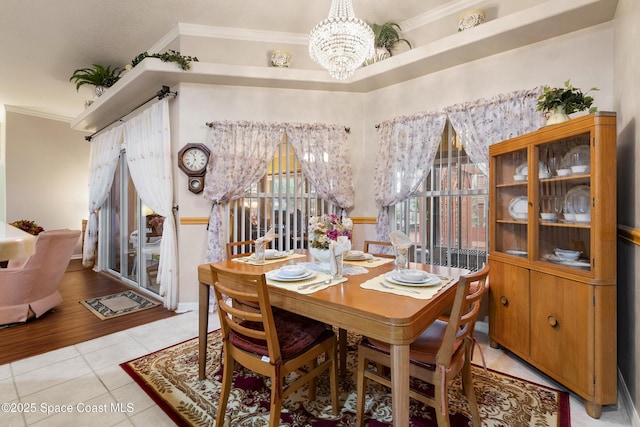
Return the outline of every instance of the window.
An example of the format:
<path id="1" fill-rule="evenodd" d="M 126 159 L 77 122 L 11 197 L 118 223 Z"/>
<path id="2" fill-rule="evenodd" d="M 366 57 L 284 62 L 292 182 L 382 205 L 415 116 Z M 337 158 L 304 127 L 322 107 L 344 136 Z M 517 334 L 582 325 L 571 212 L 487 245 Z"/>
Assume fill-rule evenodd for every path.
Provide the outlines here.
<path id="1" fill-rule="evenodd" d="M 338 209 L 331 204 L 321 199 L 317 194 L 312 184 L 303 174 L 300 163 L 295 156 L 293 148 L 285 138 L 276 151 L 275 155 L 263 178 L 246 189 L 243 197 L 234 201 L 229 204 L 230 241 L 239 241 L 252 240 L 264 235 L 269 228 L 273 227 L 278 236 L 271 244 L 272 248 L 285 251 L 308 247 L 307 227 L 309 217 L 323 214 L 328 212 L 336 213 Z"/>
<path id="2" fill-rule="evenodd" d="M 405 232 L 414 243 L 412 258 L 417 262 L 479 270 L 487 259 L 488 243 L 487 219 L 488 215 L 488 179 L 468 157 L 451 126 L 447 124 L 442 140 L 431 171 L 414 196 L 403 202 L 396 205 L 392 212 L 392 227 Z"/>

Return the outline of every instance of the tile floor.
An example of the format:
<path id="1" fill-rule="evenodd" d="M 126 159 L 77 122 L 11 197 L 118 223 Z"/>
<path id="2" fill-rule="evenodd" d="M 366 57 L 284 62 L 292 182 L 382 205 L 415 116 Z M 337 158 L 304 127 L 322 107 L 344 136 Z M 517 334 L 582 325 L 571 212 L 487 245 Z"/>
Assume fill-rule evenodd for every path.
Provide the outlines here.
<path id="1" fill-rule="evenodd" d="M 32 426 L 61 427 L 90 426 L 148 426 L 161 427 L 175 425 L 118 365 L 121 363 L 197 336 L 197 312 L 188 312 L 180 315 L 44 354 L 0 366 L 0 404 L 4 405 L 0 411 L 0 426 L 7 427 Z M 507 353 L 487 346 L 487 335 L 479 331 L 475 334 L 481 343 L 488 367 L 500 371 L 535 382 L 558 388 L 562 387 Z M 571 417 L 573 426 L 632 426 L 624 405 L 604 407 L 600 420 L 595 420 L 586 415 L 582 400 L 571 394 Z M 217 329 L 218 320 L 215 314 L 210 319 L 210 329 Z M 20 413 L 7 412 L 5 403 L 14 409 L 23 409 Z"/>

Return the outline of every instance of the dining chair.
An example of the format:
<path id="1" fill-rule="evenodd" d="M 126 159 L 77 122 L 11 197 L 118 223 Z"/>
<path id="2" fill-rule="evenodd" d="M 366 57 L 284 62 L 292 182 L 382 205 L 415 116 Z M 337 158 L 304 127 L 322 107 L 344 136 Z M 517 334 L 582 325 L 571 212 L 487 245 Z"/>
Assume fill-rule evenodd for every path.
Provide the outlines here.
<path id="1" fill-rule="evenodd" d="M 254 252 L 255 248 L 255 240 L 248 240 L 246 241 L 230 242 L 226 244 L 227 259 L 231 259 L 249 255 Z"/>
<path id="2" fill-rule="evenodd" d="M 364 240 L 363 251 L 366 253 L 370 253 L 378 257 L 391 258 L 395 258 L 392 242 L 380 241 Z M 373 252 L 369 251 L 373 250 Z"/>
<path id="3" fill-rule="evenodd" d="M 223 338 L 223 377 L 215 425 L 223 425 L 236 362 L 248 369 L 271 378 L 271 392 L 269 426 L 279 426 L 282 400 L 303 385 L 309 383 L 309 400 L 314 400 L 316 380 L 321 373 L 328 371 L 330 380 L 331 398 L 333 414 L 338 414 L 337 343 L 335 332 L 323 323 L 283 310 L 271 308 L 265 275 L 229 272 L 211 266 L 215 296 L 217 302 Z M 243 305 L 235 306 L 234 300 L 250 301 L 258 308 L 242 309 Z M 294 378 L 286 378 L 292 372 L 298 375 Z"/>
<path id="4" fill-rule="evenodd" d="M 489 268 L 487 264 L 481 271 L 460 277 L 448 324 L 438 319 L 422 333 L 415 342 L 410 345 L 410 358 L 409 375 L 434 386 L 433 397 L 415 388 L 410 388 L 409 397 L 435 408 L 438 427 L 449 426 L 447 385 L 461 372 L 463 389 L 469 405 L 474 426 L 480 426 L 481 422 L 470 369 L 471 353 L 474 341 L 471 336 L 480 305 L 480 300 L 487 288 L 485 284 L 489 273 Z M 365 336 L 361 341 L 358 350 L 356 421 L 357 426 L 364 426 L 364 411 L 366 380 L 369 379 L 390 388 L 392 380 L 387 374 L 390 363 L 390 345 Z M 394 416 L 408 416 L 408 414 L 394 414 Z M 387 369 L 379 369 L 380 364 Z"/>

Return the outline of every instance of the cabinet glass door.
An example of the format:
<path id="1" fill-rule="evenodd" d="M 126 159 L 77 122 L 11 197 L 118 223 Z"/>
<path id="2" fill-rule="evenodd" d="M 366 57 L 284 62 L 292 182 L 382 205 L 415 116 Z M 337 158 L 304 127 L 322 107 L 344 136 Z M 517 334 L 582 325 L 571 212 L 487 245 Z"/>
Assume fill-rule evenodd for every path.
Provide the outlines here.
<path id="1" fill-rule="evenodd" d="M 527 196 L 528 184 L 528 161 L 527 148 L 502 155 L 496 156 L 495 198 L 494 202 L 496 206 L 495 215 L 495 251 L 503 252 L 513 256 L 528 257 L 528 244 L 527 231 L 529 204 Z"/>
<path id="2" fill-rule="evenodd" d="M 591 237 L 591 212 L 594 198 L 590 186 L 591 160 L 590 134 L 586 133 L 572 138 L 559 140 L 538 146 L 538 157 L 541 162 L 538 185 L 539 218 L 538 241 L 538 256 L 540 260 L 577 270 L 590 271 L 591 267 L 590 245 Z"/>

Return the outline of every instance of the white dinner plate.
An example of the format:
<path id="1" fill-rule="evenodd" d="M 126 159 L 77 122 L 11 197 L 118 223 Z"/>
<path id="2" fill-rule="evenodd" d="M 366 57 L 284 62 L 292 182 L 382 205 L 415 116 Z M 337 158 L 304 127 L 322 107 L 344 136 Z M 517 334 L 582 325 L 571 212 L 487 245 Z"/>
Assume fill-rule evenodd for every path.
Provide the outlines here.
<path id="1" fill-rule="evenodd" d="M 305 270 L 305 273 L 302 275 L 294 277 L 288 276 L 284 276 L 280 275 L 279 269 L 277 270 L 273 270 L 266 273 L 266 277 L 272 280 L 286 282 L 291 282 L 305 280 L 315 276 L 318 272 L 311 270 Z"/>
<path id="2" fill-rule="evenodd" d="M 511 217 L 515 220 L 526 220 L 528 212 L 528 202 L 526 196 L 515 197 L 510 203 L 509 206 L 509 213 Z"/>
<path id="3" fill-rule="evenodd" d="M 590 269 L 590 262 L 586 260 L 580 260 L 580 259 L 573 261 L 565 259 L 559 257 L 554 254 L 548 254 L 543 256 L 543 258 L 551 262 L 561 265 L 573 267 L 587 270 Z"/>
<path id="4" fill-rule="evenodd" d="M 344 256 L 344 260 L 355 261 L 359 261 L 368 260 L 373 258 L 373 254 L 364 253 L 366 254 L 348 255 Z"/>
<path id="5" fill-rule="evenodd" d="M 286 257 L 288 254 L 287 252 L 283 251 L 277 251 L 273 253 L 268 254 L 266 252 L 265 254 L 265 259 L 277 259 Z"/>
<path id="6" fill-rule="evenodd" d="M 511 249 L 504 251 L 508 254 L 509 254 L 521 257 L 527 257 L 528 255 L 529 254 L 525 251 Z"/>
<path id="7" fill-rule="evenodd" d="M 385 279 L 392 283 L 405 286 L 424 287 L 432 286 L 437 285 L 441 283 L 441 279 L 437 276 L 429 274 L 428 275 L 426 280 L 421 282 L 411 282 L 407 281 L 399 280 L 395 271 L 385 273 Z"/>

